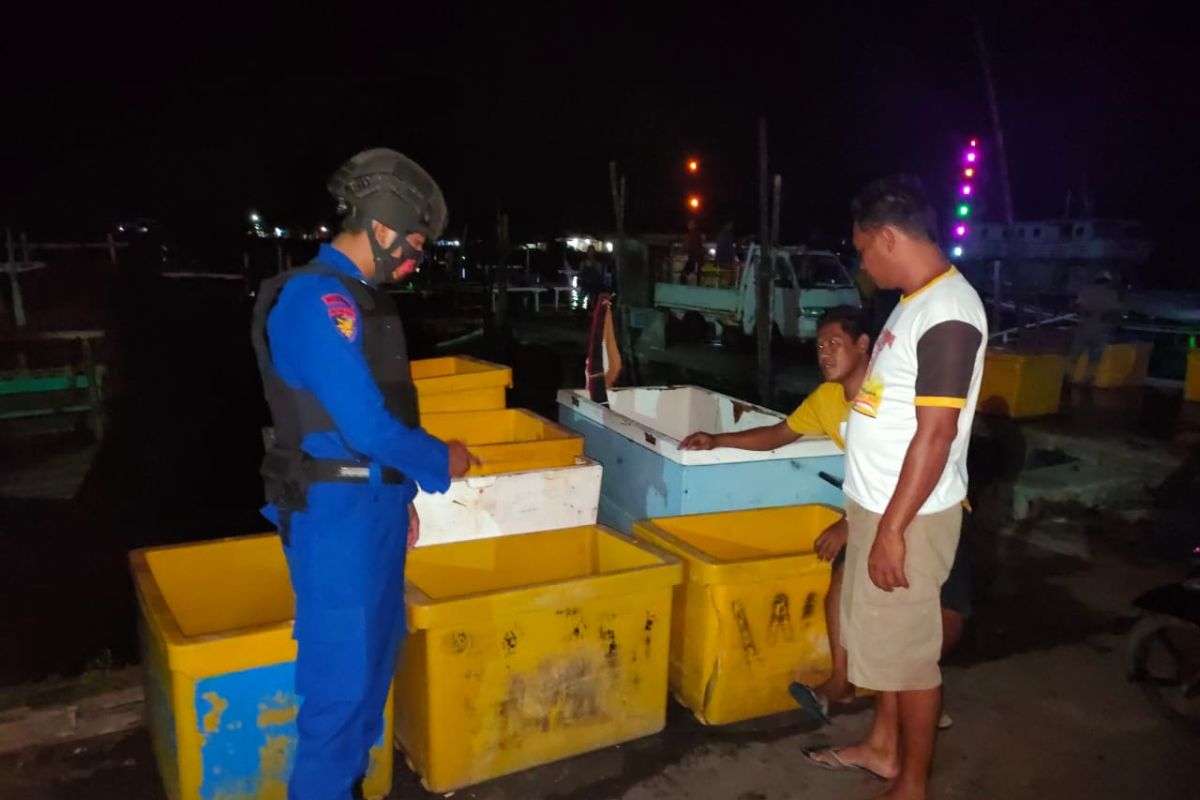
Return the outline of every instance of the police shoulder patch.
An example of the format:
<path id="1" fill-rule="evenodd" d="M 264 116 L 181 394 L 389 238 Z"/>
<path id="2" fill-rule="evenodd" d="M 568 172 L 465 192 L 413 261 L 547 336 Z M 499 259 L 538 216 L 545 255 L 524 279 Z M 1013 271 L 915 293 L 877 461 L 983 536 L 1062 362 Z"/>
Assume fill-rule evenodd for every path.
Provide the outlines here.
<path id="1" fill-rule="evenodd" d="M 353 342 L 357 339 L 358 329 L 358 310 L 351 301 L 342 294 L 330 293 L 322 296 L 322 300 L 325 305 L 329 318 L 338 332 L 349 341 Z"/>

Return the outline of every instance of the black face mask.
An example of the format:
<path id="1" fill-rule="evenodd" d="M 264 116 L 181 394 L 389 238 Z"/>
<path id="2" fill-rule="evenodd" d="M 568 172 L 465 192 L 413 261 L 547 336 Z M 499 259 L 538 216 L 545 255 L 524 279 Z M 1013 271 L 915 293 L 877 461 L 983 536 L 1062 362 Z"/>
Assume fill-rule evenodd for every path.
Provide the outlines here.
<path id="1" fill-rule="evenodd" d="M 415 266 L 419 267 L 425 260 L 425 253 L 423 249 L 414 247 L 404 235 L 399 238 L 400 255 L 396 256 L 392 254 L 396 247 L 389 250 L 380 245 L 373 229 L 368 225 L 369 240 L 371 245 L 375 266 L 375 273 L 370 283 L 378 284 L 391 279 L 392 275 L 400 266 L 409 261 L 413 261 Z"/>

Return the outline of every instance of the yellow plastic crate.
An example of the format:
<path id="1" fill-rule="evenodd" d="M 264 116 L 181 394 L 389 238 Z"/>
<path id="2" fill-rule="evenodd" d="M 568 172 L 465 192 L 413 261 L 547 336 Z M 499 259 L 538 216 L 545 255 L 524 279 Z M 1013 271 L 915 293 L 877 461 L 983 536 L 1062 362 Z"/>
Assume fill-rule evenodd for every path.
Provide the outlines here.
<path id="1" fill-rule="evenodd" d="M 133 551 L 129 556 L 138 599 L 147 724 L 167 796 L 173 800 L 285 798 L 294 758 L 298 701 L 293 689 L 296 645 L 291 636 L 295 600 L 279 536 L 271 534 Z M 390 792 L 393 766 L 391 702 L 385 710 L 385 733 L 373 749 L 364 791 L 368 797 L 382 797 Z"/>
<path id="2" fill-rule="evenodd" d="M 438 413 L 479 410 L 502 409 L 506 406 L 506 389 L 512 388 L 512 372 L 509 367 L 469 357 L 442 357 L 411 361 L 411 373 L 417 391 L 421 413 Z"/>
<path id="3" fill-rule="evenodd" d="M 841 511 L 825 505 L 805 505 L 654 519 L 635 523 L 633 535 L 684 560 L 685 582 L 675 589 L 669 682 L 674 695 L 705 724 L 725 724 L 797 708 L 787 689 L 792 679 L 815 685 L 829 676 L 831 665 L 824 608 L 832 568 L 813 553 L 813 543 L 820 533 L 840 518 Z"/>
<path id="4" fill-rule="evenodd" d="M 1019 418 L 1056 414 L 1059 409 L 1067 361 L 1062 355 L 1046 354 L 1033 355 L 1013 353 L 997 349 L 989 349 L 986 355 L 978 406 L 982 413 Z"/>
<path id="5" fill-rule="evenodd" d="M 576 464 L 575 458 L 583 456 L 583 440 L 581 436 L 523 408 L 495 410 L 422 415 L 422 425 L 426 431 L 442 440 L 456 439 L 465 443 L 471 452 L 482 460 L 482 465 L 472 467 L 467 476 L 488 475 L 568 466 Z"/>
<path id="6" fill-rule="evenodd" d="M 1200 401 L 1200 349 L 1192 349 L 1188 351 L 1187 362 L 1187 368 L 1185 386 L 1185 400 L 1190 401 Z"/>
<path id="7" fill-rule="evenodd" d="M 1103 352 L 1094 377 L 1093 385 L 1098 388 L 1114 388 L 1140 386 L 1144 385 L 1148 372 L 1152 344 L 1145 342 L 1109 344 Z M 1084 353 L 1075 362 L 1071 369 L 1072 382 L 1078 383 L 1083 380 L 1089 358 L 1088 354 Z"/>
<path id="8" fill-rule="evenodd" d="M 679 561 L 597 525 L 419 548 L 410 554 L 407 567 L 408 638 L 396 684 L 396 740 L 429 791 L 443 793 L 513 772 L 657 732 L 664 727 L 672 588 L 683 578 Z"/>

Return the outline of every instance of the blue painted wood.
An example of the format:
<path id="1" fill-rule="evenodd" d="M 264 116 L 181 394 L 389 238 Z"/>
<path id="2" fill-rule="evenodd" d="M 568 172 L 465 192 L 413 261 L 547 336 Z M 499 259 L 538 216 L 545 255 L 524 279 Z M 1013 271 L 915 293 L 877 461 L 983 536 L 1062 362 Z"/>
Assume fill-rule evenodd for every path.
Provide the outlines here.
<path id="1" fill-rule="evenodd" d="M 647 518 L 807 503 L 826 503 L 841 507 L 844 501 L 841 491 L 817 475 L 821 471 L 841 479 L 844 474 L 844 459 L 842 455 L 721 464 L 685 466 L 648 449 L 564 406 L 559 406 L 559 423 L 583 435 L 585 455 L 604 465 L 598 521 L 623 532 L 631 532 L 633 522 Z"/>

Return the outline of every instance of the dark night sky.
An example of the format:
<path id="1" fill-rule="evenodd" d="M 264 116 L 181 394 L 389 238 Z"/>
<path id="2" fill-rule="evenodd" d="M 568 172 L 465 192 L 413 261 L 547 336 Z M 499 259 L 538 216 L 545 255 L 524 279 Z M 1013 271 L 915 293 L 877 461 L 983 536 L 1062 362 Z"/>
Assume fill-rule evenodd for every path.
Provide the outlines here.
<path id="1" fill-rule="evenodd" d="M 509 211 L 516 236 L 547 235 L 569 228 L 610 228 L 606 162 L 615 157 L 629 177 L 630 226 L 635 230 L 668 230 L 682 226 L 682 158 L 696 152 L 704 161 L 709 227 L 733 215 L 741 232 L 756 224 L 755 119 L 764 112 L 770 123 L 772 169 L 784 175 L 784 236 L 844 232 L 849 195 L 871 176 L 902 170 L 920 174 L 940 198 L 948 194 L 958 143 L 972 133 L 991 140 L 980 72 L 971 37 L 970 4 L 832 4 L 790 3 L 774 11 L 750 12 L 730 2 L 719 11 L 644 2 L 640 10 L 615 14 L 600 4 L 558 3 L 550 13 L 513 14 L 511 2 L 414 20 L 405 1 L 380 14 L 357 4 L 269 16 L 211 3 L 199 15 L 158 6 L 70 20 L 70 30 L 39 12 L 6 12 L 7 50 L 0 219 L 45 235 L 88 233 L 137 214 L 157 218 L 183 236 L 202 230 L 235 231 L 253 206 L 273 225 L 329 219 L 323 180 L 342 159 L 363 146 L 392 145 L 423 162 L 447 190 L 453 231 L 466 222 L 478 233 L 490 227 L 498 201 Z M 1132 3 L 978 4 L 992 53 L 1019 217 L 1061 214 L 1067 189 L 1088 185 L 1098 214 L 1141 216 L 1167 241 L 1179 241 L 1196 214 L 1197 71 L 1182 20 L 1134 11 Z M 997 216 L 1000 193 L 992 180 L 981 198 Z"/>

